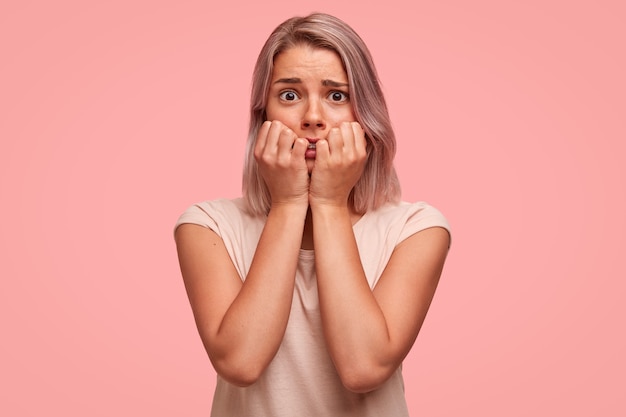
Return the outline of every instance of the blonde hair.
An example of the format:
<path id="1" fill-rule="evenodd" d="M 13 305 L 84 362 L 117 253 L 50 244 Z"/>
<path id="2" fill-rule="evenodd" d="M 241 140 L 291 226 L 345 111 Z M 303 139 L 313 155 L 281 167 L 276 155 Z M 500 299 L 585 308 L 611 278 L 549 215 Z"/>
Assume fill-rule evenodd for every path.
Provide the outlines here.
<path id="1" fill-rule="evenodd" d="M 274 62 L 277 55 L 292 47 L 303 44 L 331 50 L 338 54 L 342 62 L 348 78 L 351 101 L 356 119 L 364 130 L 367 143 L 368 156 L 364 172 L 353 188 L 349 196 L 349 203 L 354 211 L 361 214 L 369 210 L 375 209 L 388 202 L 396 202 L 400 200 L 400 186 L 393 163 L 396 150 L 396 141 L 377 73 L 371 55 L 364 42 L 352 28 L 336 17 L 320 13 L 315 13 L 305 17 L 293 17 L 280 24 L 270 35 L 259 54 L 254 70 L 252 84 L 250 112 L 250 122 L 243 176 L 243 196 L 251 212 L 255 214 L 268 214 L 271 204 L 271 197 L 268 189 L 258 170 L 258 166 L 253 152 L 257 134 L 266 117 L 265 111 Z"/>

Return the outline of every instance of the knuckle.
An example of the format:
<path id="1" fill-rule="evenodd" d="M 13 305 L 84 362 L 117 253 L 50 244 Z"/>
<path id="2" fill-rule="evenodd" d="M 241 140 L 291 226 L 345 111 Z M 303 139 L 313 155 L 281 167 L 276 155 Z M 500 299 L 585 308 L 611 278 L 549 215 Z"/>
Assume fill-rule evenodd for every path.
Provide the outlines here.
<path id="1" fill-rule="evenodd" d="M 260 154 L 260 157 L 259 157 L 262 162 L 266 164 L 270 164 L 272 162 L 273 158 L 272 156 L 267 153 L 264 152 Z"/>

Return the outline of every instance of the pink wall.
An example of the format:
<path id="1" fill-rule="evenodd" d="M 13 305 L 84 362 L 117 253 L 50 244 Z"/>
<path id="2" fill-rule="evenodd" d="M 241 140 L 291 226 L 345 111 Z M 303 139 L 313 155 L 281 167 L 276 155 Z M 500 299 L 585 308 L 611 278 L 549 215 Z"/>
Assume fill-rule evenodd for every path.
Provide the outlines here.
<path id="1" fill-rule="evenodd" d="M 397 164 L 406 200 L 425 200 L 444 211 L 454 229 L 453 245 L 441 284 L 422 332 L 405 365 L 408 401 L 413 416 L 623 416 L 626 366 L 624 329 L 626 285 L 626 100 L 625 9 L 621 1 L 424 1 L 416 3 L 391 0 L 375 6 L 320 0 L 313 6 L 297 6 L 292 2 L 177 2 L 131 1 L 87 2 L 10 1 L 0 7 L 0 278 L 0 414 L 8 416 L 206 416 L 209 408 L 215 376 L 198 339 L 180 277 L 171 229 L 181 211 L 196 200 L 238 196 L 247 118 L 247 102 L 253 61 L 267 34 L 284 18 L 317 10 L 333 13 L 349 22 L 367 41 L 378 64 L 399 140 Z"/>

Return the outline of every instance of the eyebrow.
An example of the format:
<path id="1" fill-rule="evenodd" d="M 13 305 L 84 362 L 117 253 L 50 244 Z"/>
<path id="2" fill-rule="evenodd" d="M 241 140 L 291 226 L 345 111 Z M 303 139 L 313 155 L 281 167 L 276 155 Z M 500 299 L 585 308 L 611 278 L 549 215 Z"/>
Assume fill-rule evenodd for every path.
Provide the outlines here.
<path id="1" fill-rule="evenodd" d="M 327 79 L 321 81 L 323 86 L 338 87 L 348 87 L 349 85 L 350 84 L 335 81 Z M 295 77 L 297 78 L 282 78 L 275 81 L 274 84 L 282 83 L 289 84 L 298 84 L 302 83 L 302 79 Z"/>
<path id="2" fill-rule="evenodd" d="M 324 86 L 337 87 L 347 87 L 350 85 L 347 83 L 343 83 L 327 79 L 322 81 L 322 85 Z"/>

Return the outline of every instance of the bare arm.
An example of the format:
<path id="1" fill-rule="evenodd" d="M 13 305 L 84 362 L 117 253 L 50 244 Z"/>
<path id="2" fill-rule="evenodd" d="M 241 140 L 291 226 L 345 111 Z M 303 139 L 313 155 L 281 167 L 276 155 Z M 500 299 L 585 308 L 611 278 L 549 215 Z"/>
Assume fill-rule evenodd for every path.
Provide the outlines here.
<path id="1" fill-rule="evenodd" d="M 408 238 L 397 246 L 384 272 L 373 291 L 369 287 L 360 260 L 349 217 L 335 209 L 315 211 L 314 218 L 316 265 L 321 314 L 328 348 L 344 385 L 352 391 L 365 392 L 375 389 L 390 377 L 408 353 L 417 336 L 433 297 L 448 249 L 449 237 L 447 231 L 441 228 L 426 229 Z"/>
<path id="2" fill-rule="evenodd" d="M 298 257 L 308 205 L 308 176 L 304 155 L 307 144 L 305 140 L 296 141 L 296 135 L 280 123 L 266 122 L 260 130 L 255 149 L 255 157 L 272 196 L 272 205 L 244 283 L 238 275 L 221 238 L 211 230 L 195 225 L 181 225 L 175 233 L 182 273 L 198 329 L 206 350 L 217 372 L 225 379 L 236 385 L 246 386 L 254 382 L 269 364 L 280 346 L 289 317 Z"/>
<path id="3" fill-rule="evenodd" d="M 201 339 L 216 371 L 225 379 L 236 385 L 245 386 L 254 382 L 271 361 L 279 347 L 288 321 L 293 291 L 295 273 L 305 213 L 300 210 L 289 207 L 281 207 L 271 211 L 261 237 L 247 277 L 243 283 L 236 271 L 221 238 L 211 230 L 197 225 L 183 224 L 176 230 L 176 239 L 182 275 Z"/>
<path id="4" fill-rule="evenodd" d="M 449 235 L 443 228 L 432 228 L 416 233 L 397 246 L 374 290 L 370 289 L 364 273 L 352 227 L 351 215 L 347 200 L 350 191 L 359 177 L 366 159 L 365 142 L 362 129 L 357 123 L 341 124 L 340 129 L 331 131 L 327 141 L 318 141 L 316 162 L 312 175 L 309 200 L 311 206 L 317 279 L 322 321 L 327 347 L 340 377 L 346 388 L 356 392 L 366 392 L 374 389 L 387 380 L 400 365 L 414 342 L 433 297 L 448 249 Z"/>

